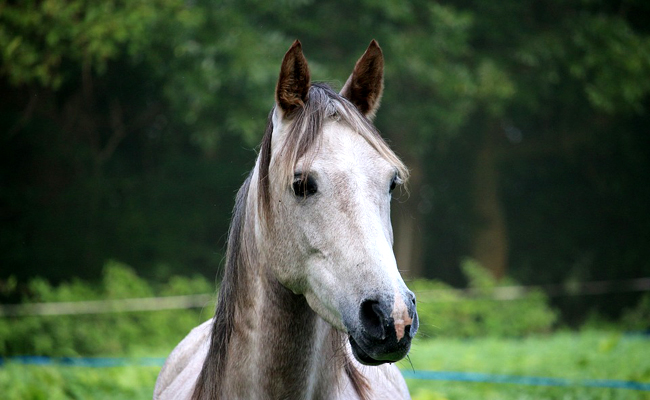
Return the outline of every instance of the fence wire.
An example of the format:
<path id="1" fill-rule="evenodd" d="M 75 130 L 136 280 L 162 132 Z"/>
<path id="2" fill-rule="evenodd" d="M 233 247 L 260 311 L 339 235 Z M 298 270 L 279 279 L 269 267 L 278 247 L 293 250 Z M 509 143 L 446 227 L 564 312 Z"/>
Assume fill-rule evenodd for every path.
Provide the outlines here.
<path id="1" fill-rule="evenodd" d="M 31 303 L 0 305 L 0 317 L 18 316 L 96 314 L 121 312 L 154 311 L 199 308 L 212 304 L 215 298 L 214 294 L 195 294 L 190 295 L 140 298 L 66 302 Z M 440 302 L 458 301 L 483 299 L 501 301 L 510 301 L 519 299 L 524 297 L 532 291 L 543 291 L 548 297 L 598 295 L 631 292 L 650 291 L 650 277 L 615 281 L 600 281 L 547 285 L 519 286 L 500 286 L 484 288 L 450 289 L 429 290 L 421 292 L 430 295 L 440 294 Z M 457 296 L 444 296 L 451 293 Z M 434 298 L 427 301 L 436 301 Z"/>

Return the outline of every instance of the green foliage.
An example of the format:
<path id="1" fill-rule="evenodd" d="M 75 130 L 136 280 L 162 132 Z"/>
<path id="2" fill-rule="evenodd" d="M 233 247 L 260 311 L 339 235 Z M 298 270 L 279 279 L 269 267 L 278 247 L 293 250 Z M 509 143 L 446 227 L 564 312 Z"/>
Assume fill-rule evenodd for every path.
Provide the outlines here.
<path id="1" fill-rule="evenodd" d="M 511 300 L 498 300 L 494 299 L 495 291 L 499 286 L 490 273 L 473 260 L 469 259 L 463 263 L 464 271 L 469 281 L 469 288 L 473 294 L 470 298 L 459 294 L 451 287 L 441 282 L 422 280 L 413 281 L 408 285 L 416 293 L 420 328 L 418 335 L 424 339 L 443 337 L 478 337 L 485 336 L 508 337 L 520 337 L 538 333 L 549 332 L 558 316 L 549 306 L 546 296 L 540 291 L 533 291 L 526 293 L 516 293 L 517 297 Z M 513 281 L 507 280 L 501 284 L 508 286 L 515 284 Z"/>
<path id="2" fill-rule="evenodd" d="M 0 319 L 0 356 L 21 355 L 75 356 L 80 355 L 115 355 L 151 352 L 161 348 L 175 345 L 194 327 L 210 316 L 213 308 L 211 304 L 206 304 L 203 310 L 172 310 L 149 312 L 130 312 L 83 315 L 5 317 Z M 22 300 L 27 303 L 40 302 L 63 302 L 89 300 L 100 300 L 180 295 L 213 292 L 211 286 L 204 278 L 197 276 L 190 278 L 176 276 L 168 282 L 154 287 L 136 275 L 132 269 L 120 263 L 112 261 L 105 265 L 101 284 L 94 286 L 77 280 L 54 287 L 42 279 L 33 279 L 29 285 L 29 294 Z"/>
<path id="3" fill-rule="evenodd" d="M 71 79 L 68 65 L 75 64 L 85 69 L 84 73 L 95 72 L 101 74 L 105 72 L 110 61 L 117 59 L 126 52 L 134 56 L 141 54 L 150 48 L 155 40 L 151 32 L 160 27 L 160 20 L 173 20 L 188 29 L 192 26 L 183 7 L 183 1 L 169 0 L 121 2 L 117 1 L 90 2 L 81 0 L 69 1 L 54 0 L 36 1 L 27 0 L 12 4 L 6 1 L 0 2 L 0 42 L 1 54 L 0 73 L 6 74 L 13 85 L 37 84 L 55 89 L 59 88 L 66 78 Z"/>
<path id="4" fill-rule="evenodd" d="M 174 345 L 211 313 L 212 307 L 208 303 L 203 310 L 174 310 L 150 312 L 129 312 L 80 315 L 7 317 L 0 319 L 0 355 L 19 355 L 23 354 L 59 356 L 132 354 Z M 528 293 L 515 300 L 497 301 L 491 297 L 498 286 L 489 273 L 472 260 L 467 260 L 464 265 L 472 289 L 476 291 L 475 296 L 466 299 L 441 282 L 418 280 L 409 285 L 417 294 L 420 323 L 419 337 L 426 338 L 449 337 L 520 336 L 549 331 L 557 315 L 547 306 L 545 295 L 537 292 Z M 212 292 L 210 284 L 202 277 L 189 278 L 176 276 L 163 284 L 151 285 L 137 275 L 127 266 L 113 260 L 105 264 L 102 282 L 96 286 L 77 280 L 55 286 L 40 278 L 30 281 L 28 294 L 23 297 L 23 303 L 50 302 L 70 302 L 88 300 L 103 300 L 204 293 Z"/>
<path id="5" fill-rule="evenodd" d="M 633 331 L 641 331 L 650 332 L 650 293 L 645 293 L 640 299 L 637 305 L 624 311 L 621 320 L 621 325 L 626 329 Z"/>
<path id="6" fill-rule="evenodd" d="M 584 15 L 571 23 L 576 24 L 576 32 L 572 43 L 578 56 L 569 62 L 570 73 L 580 81 L 584 82 L 585 92 L 590 103 L 596 108 L 612 113 L 622 110 L 630 110 L 641 113 L 645 112 L 644 101 L 650 89 L 650 80 L 647 76 L 647 72 L 650 68 L 650 38 L 636 33 L 625 19 L 620 17 L 599 15 L 589 16 Z"/>

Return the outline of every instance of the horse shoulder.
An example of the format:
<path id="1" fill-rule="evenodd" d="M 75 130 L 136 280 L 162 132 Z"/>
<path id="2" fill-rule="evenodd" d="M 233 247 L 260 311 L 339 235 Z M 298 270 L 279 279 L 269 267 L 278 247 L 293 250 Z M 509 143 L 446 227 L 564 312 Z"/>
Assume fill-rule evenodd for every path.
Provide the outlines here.
<path id="1" fill-rule="evenodd" d="M 172 399 L 179 400 L 190 399 L 197 379 L 201 371 L 209 346 L 212 323 L 211 319 L 194 328 L 176 347 L 167 358 L 158 376 L 154 390 L 154 400 L 163 400 Z"/>

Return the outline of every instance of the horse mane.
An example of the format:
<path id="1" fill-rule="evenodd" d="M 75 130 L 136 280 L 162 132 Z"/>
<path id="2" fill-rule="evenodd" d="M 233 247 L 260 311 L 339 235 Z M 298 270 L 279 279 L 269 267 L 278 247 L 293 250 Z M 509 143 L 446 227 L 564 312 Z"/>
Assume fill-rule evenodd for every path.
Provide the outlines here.
<path id="1" fill-rule="evenodd" d="M 235 311 L 239 298 L 246 293 L 246 289 L 240 286 L 246 281 L 242 278 L 242 269 L 247 261 L 247 254 L 248 250 L 242 236 L 244 226 L 246 219 L 246 203 L 251 181 L 251 173 L 247 178 L 237 194 L 228 237 L 224 275 L 220 286 L 215 314 L 213 321 L 210 340 L 210 346 L 201 371 L 196 383 L 192 397 L 193 400 L 219 399 L 221 391 L 221 377 L 227 362 L 227 350 L 235 324 Z"/>
<path id="2" fill-rule="evenodd" d="M 372 123 L 351 103 L 325 84 L 313 83 L 310 88 L 308 100 L 303 107 L 298 108 L 288 117 L 290 121 L 287 134 L 277 160 L 273 160 L 274 178 L 272 183 L 269 172 L 271 168 L 271 146 L 273 127 L 273 109 L 269 115 L 266 130 L 260 147 L 257 198 L 259 214 L 268 224 L 272 220 L 270 207 L 273 187 L 284 187 L 291 184 L 296 162 L 315 146 L 325 122 L 331 118 L 347 125 L 361 135 L 384 157 L 394 165 L 401 179 L 405 181 L 408 177 L 408 169 L 388 146 Z M 210 346 L 193 392 L 192 400 L 211 400 L 220 398 L 222 389 L 222 379 L 227 363 L 227 350 L 235 325 L 236 305 L 245 300 L 247 288 L 241 286 L 247 283 L 243 277 L 251 263 L 254 252 L 253 245 L 244 235 L 248 206 L 247 202 L 253 171 L 248 176 L 237 194 L 228 237 L 224 274 L 218 296 L 218 300 L 211 332 Z M 337 357 L 360 399 L 367 399 L 369 387 L 367 381 L 344 352 L 343 346 L 338 346 L 341 357 Z M 334 334 L 343 344 L 346 337 L 332 328 Z"/>

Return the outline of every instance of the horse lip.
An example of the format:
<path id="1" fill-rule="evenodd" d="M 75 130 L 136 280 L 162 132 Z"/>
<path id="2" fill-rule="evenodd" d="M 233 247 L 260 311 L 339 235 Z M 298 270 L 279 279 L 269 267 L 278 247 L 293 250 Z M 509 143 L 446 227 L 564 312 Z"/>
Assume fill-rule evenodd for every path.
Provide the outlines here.
<path id="1" fill-rule="evenodd" d="M 384 360 L 377 360 L 373 358 L 364 351 L 355 340 L 352 335 L 349 335 L 349 340 L 354 357 L 362 364 L 370 366 L 377 366 L 388 362 L 390 361 Z"/>
<path id="2" fill-rule="evenodd" d="M 373 347 L 373 344 L 366 342 L 366 338 L 364 338 L 363 334 L 359 335 L 351 331 L 349 334 L 349 340 L 353 354 L 359 362 L 366 365 L 375 366 L 387 363 L 394 363 L 404 358 L 407 354 L 410 348 L 410 339 L 405 339 L 396 343 L 396 347 L 390 346 L 386 347 L 386 344 L 377 344 L 379 347 L 379 353 L 372 351 Z"/>

